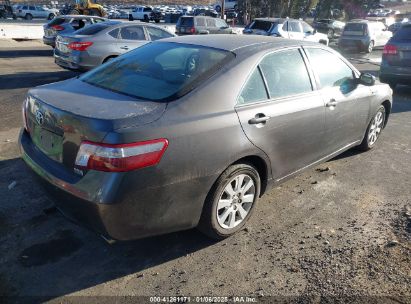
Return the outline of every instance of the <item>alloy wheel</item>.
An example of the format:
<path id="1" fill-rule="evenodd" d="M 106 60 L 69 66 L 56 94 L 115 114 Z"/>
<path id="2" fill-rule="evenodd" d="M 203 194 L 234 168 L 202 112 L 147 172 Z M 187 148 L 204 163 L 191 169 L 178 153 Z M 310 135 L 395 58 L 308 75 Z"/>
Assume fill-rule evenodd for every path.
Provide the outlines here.
<path id="1" fill-rule="evenodd" d="M 217 206 L 217 219 L 218 223 L 222 228 L 231 229 L 237 226 L 245 220 L 251 209 L 255 199 L 256 189 L 254 181 L 248 174 L 239 174 L 231 179 L 224 189 L 219 199 Z"/>
<path id="2" fill-rule="evenodd" d="M 377 140 L 380 134 L 383 127 L 384 119 L 384 113 L 380 111 L 374 117 L 369 130 L 368 137 L 368 141 L 370 146 L 372 146 Z"/>

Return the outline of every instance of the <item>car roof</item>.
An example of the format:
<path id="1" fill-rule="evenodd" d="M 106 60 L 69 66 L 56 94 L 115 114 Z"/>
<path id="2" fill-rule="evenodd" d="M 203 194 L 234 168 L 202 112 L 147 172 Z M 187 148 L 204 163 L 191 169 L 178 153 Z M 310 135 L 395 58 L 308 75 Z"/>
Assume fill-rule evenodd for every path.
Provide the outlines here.
<path id="1" fill-rule="evenodd" d="M 177 37 L 161 39 L 161 42 L 169 42 L 189 44 L 231 51 L 236 53 L 245 52 L 249 49 L 253 49 L 258 46 L 266 46 L 262 48 L 279 48 L 306 45 L 314 45 L 318 46 L 319 44 L 315 42 L 303 41 L 287 39 L 282 38 L 257 35 L 244 35 L 222 34 L 217 34 L 213 35 L 197 35 L 177 36 Z"/>
<path id="2" fill-rule="evenodd" d="M 262 21 L 273 22 L 282 23 L 286 21 L 287 20 L 295 20 L 297 19 L 285 18 L 272 18 L 267 17 L 263 18 L 254 18 L 253 21 L 257 21 L 255 20 Z"/>

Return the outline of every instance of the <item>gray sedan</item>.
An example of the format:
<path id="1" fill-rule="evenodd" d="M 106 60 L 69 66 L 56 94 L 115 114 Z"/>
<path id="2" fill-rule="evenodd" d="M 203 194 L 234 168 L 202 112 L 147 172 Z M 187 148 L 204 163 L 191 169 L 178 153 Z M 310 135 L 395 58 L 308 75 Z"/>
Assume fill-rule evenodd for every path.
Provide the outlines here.
<path id="1" fill-rule="evenodd" d="M 55 62 L 62 67 L 71 70 L 89 70 L 116 57 L 151 41 L 176 36 L 174 34 L 161 27 L 144 23 L 133 22 L 108 21 L 90 25 L 71 34 L 65 35 L 57 36 L 54 54 Z"/>
<path id="2" fill-rule="evenodd" d="M 43 43 L 50 46 L 54 47 L 57 35 L 64 35 L 71 34 L 76 31 L 84 27 L 95 23 L 107 21 L 107 19 L 101 17 L 95 16 L 73 15 L 63 15 L 55 18 L 43 26 L 44 30 Z"/>
<path id="3" fill-rule="evenodd" d="M 76 78 L 31 89 L 23 105 L 24 126 L 19 141 L 23 158 L 54 196 L 56 205 L 65 215 L 82 223 L 111 238 L 125 240 L 197 227 L 206 234 L 217 239 L 225 238 L 242 229 L 256 208 L 258 198 L 270 189 L 304 170 L 332 158 L 354 146 L 364 151 L 374 148 L 391 112 L 392 92 L 388 85 L 377 83 L 372 75 L 360 73 L 343 57 L 328 47 L 315 43 L 250 35 L 239 36 L 227 35 L 172 37 L 147 44 Z"/>
<path id="4" fill-rule="evenodd" d="M 395 88 L 397 84 L 406 84 L 411 85 L 411 24 L 404 24 L 387 43 L 384 48 L 383 53 L 382 62 L 380 68 L 380 80 L 389 84 L 393 88 Z"/>

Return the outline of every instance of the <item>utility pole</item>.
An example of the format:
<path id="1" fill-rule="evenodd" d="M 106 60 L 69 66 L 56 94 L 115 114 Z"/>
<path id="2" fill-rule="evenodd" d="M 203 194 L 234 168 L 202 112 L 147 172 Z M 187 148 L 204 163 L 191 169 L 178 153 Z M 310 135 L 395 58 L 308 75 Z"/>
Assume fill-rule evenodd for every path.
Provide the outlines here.
<path id="1" fill-rule="evenodd" d="M 225 20 L 225 0 L 220 0 L 222 1 L 221 5 L 222 3 L 221 8 L 221 18 Z"/>

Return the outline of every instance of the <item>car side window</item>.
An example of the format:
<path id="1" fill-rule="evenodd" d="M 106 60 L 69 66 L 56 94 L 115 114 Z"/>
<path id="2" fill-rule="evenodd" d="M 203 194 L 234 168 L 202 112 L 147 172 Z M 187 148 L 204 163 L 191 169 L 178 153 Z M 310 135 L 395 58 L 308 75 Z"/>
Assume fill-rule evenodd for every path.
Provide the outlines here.
<path id="1" fill-rule="evenodd" d="M 118 39 L 119 33 L 119 29 L 117 29 L 119 28 L 115 29 L 109 32 L 108 34 L 112 37 Z"/>
<path id="2" fill-rule="evenodd" d="M 120 34 L 119 38 L 121 39 L 130 40 L 145 40 L 145 36 L 143 28 L 140 26 L 129 26 L 120 29 Z"/>
<path id="3" fill-rule="evenodd" d="M 196 25 L 199 26 L 205 26 L 205 18 L 201 17 L 195 19 L 196 21 Z"/>
<path id="4" fill-rule="evenodd" d="M 289 23 L 289 31 L 294 32 L 301 32 L 301 30 L 299 22 L 295 21 L 291 21 L 287 22 Z"/>
<path id="5" fill-rule="evenodd" d="M 301 23 L 303 30 L 304 33 L 313 33 L 313 28 L 305 22 L 301 22 Z"/>
<path id="6" fill-rule="evenodd" d="M 215 19 L 216 25 L 217 27 L 222 28 L 228 28 L 228 26 L 224 20 L 220 19 Z"/>
<path id="7" fill-rule="evenodd" d="M 354 79 L 354 73 L 352 69 L 343 61 L 339 57 L 332 53 L 326 50 L 315 48 L 307 48 L 306 51 L 308 53 L 310 62 L 314 70 L 318 76 L 322 87 L 340 87 L 343 83 L 349 79 Z"/>
<path id="8" fill-rule="evenodd" d="M 35 10 L 35 7 L 33 6 L 29 6 L 29 10 Z"/>
<path id="9" fill-rule="evenodd" d="M 22 9 L 23 10 L 28 10 L 28 7 L 27 6 L 23 6 Z"/>
<path id="10" fill-rule="evenodd" d="M 216 27 L 216 23 L 214 18 L 206 18 L 206 26 L 209 27 Z"/>
<path id="11" fill-rule="evenodd" d="M 163 30 L 153 27 L 146 27 L 146 28 L 151 40 L 154 41 L 160 39 L 172 37 L 173 35 Z"/>
<path id="12" fill-rule="evenodd" d="M 260 67 L 267 84 L 270 98 L 275 98 L 298 94 L 312 91 L 312 87 L 311 82 L 306 65 L 298 49 L 293 49 L 289 50 L 277 52 L 267 55 L 260 64 Z"/>
<path id="13" fill-rule="evenodd" d="M 238 104 L 244 104 L 267 100 L 268 98 L 264 82 L 258 67 L 253 72 L 245 85 L 240 95 L 238 100 Z"/>

